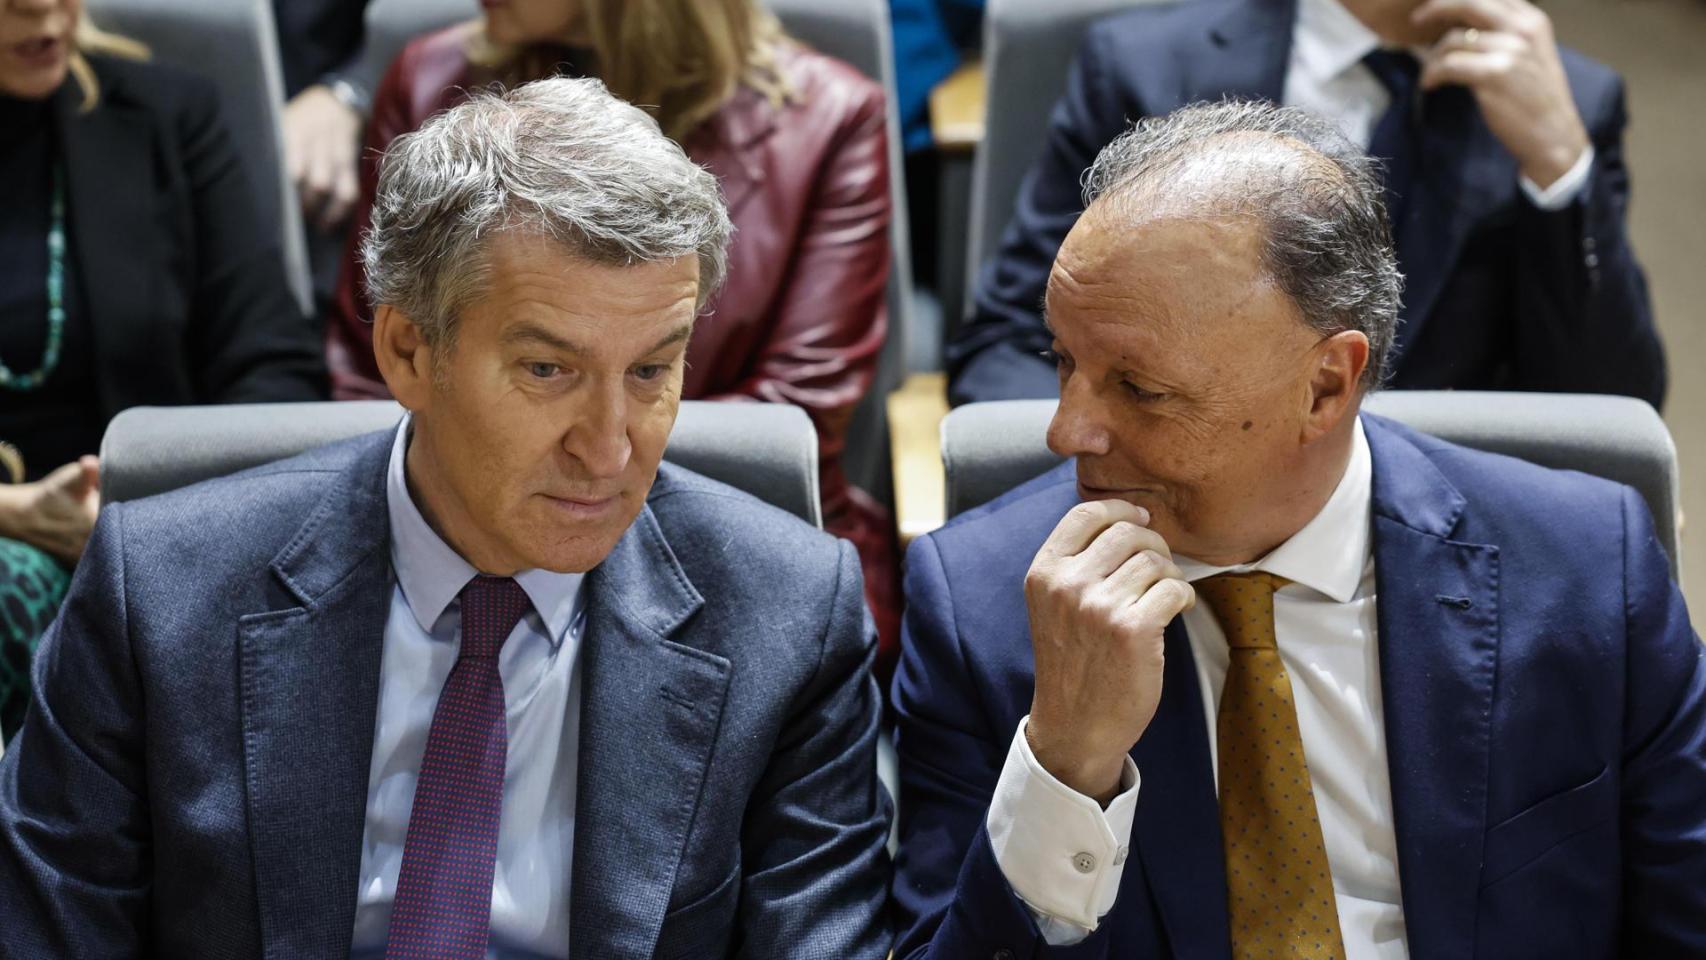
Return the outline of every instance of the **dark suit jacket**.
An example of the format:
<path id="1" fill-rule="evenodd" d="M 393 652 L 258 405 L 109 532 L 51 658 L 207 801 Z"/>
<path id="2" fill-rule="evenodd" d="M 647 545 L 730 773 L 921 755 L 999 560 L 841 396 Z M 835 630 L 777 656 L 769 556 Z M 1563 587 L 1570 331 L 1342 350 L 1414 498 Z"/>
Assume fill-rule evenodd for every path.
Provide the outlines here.
<path id="1" fill-rule="evenodd" d="M 38 653 L 31 714 L 0 762 L 0 957 L 331 957 L 351 946 L 385 621 L 392 593 L 384 480 L 390 432 L 355 439 L 241 475 L 105 509 L 62 612 Z M 852 549 L 733 489 L 665 465 L 643 511 L 610 556 L 589 575 L 571 903 L 574 955 L 603 958 L 810 957 L 883 959 L 890 945 L 885 916 L 889 804 L 874 775 L 879 695 L 867 669 L 874 647 Z"/>
<path id="2" fill-rule="evenodd" d="M 293 97 L 305 88 L 349 67 L 358 55 L 365 35 L 365 18 L 368 0 L 273 0 L 272 4 L 286 98 Z M 364 89 L 371 95 L 371 80 Z"/>
<path id="3" fill-rule="evenodd" d="M 85 114 L 76 84 L 68 80 L 55 96 L 60 155 L 65 165 L 70 243 L 94 335 L 99 400 L 108 418 L 129 406 L 325 399 L 326 372 L 315 333 L 288 289 L 275 228 L 262 223 L 238 155 L 221 120 L 216 89 L 206 79 L 166 66 L 98 56 L 91 58 L 101 89 L 101 104 Z"/>
<path id="4" fill-rule="evenodd" d="M 1394 237 L 1406 285 L 1389 381 L 1395 387 L 1619 393 L 1661 403 L 1667 385 L 1663 352 L 1651 316 L 1644 277 L 1624 230 L 1629 188 L 1621 144 L 1625 117 L 1621 80 L 1611 70 L 1572 51 L 1562 50 L 1564 69 L 1598 157 L 1582 196 L 1560 212 L 1541 211 L 1521 193 L 1515 160 L 1485 125 L 1469 91 L 1455 87 L 1432 92 L 1422 101 L 1417 179 Z M 1101 150 L 1136 119 L 1230 96 L 1280 101 L 1289 59 L 1296 0 L 1217 0 L 1142 7 L 1098 22 L 1086 33 L 1064 97 L 1056 107 L 1041 158 L 1026 177 L 998 254 L 979 274 L 974 317 L 949 348 L 955 402 L 1057 395 L 1057 377 L 1039 355 L 1051 344 L 1038 310 L 1055 253 L 1081 211 L 1080 177 Z"/>
<path id="5" fill-rule="evenodd" d="M 1373 462 L 1372 525 L 1377 584 L 1379 662 L 1403 904 L 1411 956 L 1421 959 L 1706 957 L 1706 662 L 1642 500 L 1628 487 L 1446 444 L 1376 417 L 1364 416 Z M 1222 847 L 1208 741 L 1192 653 L 1181 620 L 1167 631 L 1163 691 L 1156 717 L 1131 754 L 1144 778 L 1118 900 L 1095 934 L 1076 947 L 1048 950 L 995 863 L 983 821 L 1012 737 L 1032 698 L 1034 670 L 1022 581 L 1036 549 L 1077 498 L 1070 462 L 916 542 L 909 553 L 907 635 L 895 684 L 903 832 L 894 893 L 904 931 L 896 957 L 1062 956 L 1093 958 L 1230 958 Z"/>

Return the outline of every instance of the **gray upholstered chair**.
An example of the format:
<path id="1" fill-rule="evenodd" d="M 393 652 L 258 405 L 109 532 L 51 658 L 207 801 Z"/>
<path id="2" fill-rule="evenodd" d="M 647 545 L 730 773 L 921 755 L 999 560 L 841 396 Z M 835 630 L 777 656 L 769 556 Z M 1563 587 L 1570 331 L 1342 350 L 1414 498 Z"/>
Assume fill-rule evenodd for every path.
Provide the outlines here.
<path id="1" fill-rule="evenodd" d="M 156 494 L 293 455 L 319 445 L 396 425 L 402 409 L 390 400 L 362 402 L 131 408 L 112 419 L 101 446 L 103 502 L 118 502 Z M 685 402 L 681 410 L 665 456 L 668 461 L 745 490 L 821 527 L 815 428 L 801 410 L 787 405 Z"/>
<path id="2" fill-rule="evenodd" d="M 1454 443 L 1522 458 L 1544 466 L 1577 470 L 1633 486 L 1644 497 L 1653 515 L 1658 536 L 1671 560 L 1673 577 L 1680 572 L 1678 525 L 1679 476 L 1674 443 L 1658 414 L 1644 401 L 1614 396 L 1453 391 L 1386 391 L 1371 396 L 1365 408 Z M 950 413 L 942 427 L 949 518 L 981 504 L 1062 462 L 1045 447 L 1046 428 L 1055 408 L 1055 401 L 1009 401 L 963 406 Z"/>
<path id="3" fill-rule="evenodd" d="M 896 106 L 893 47 L 888 4 L 883 0 L 763 0 L 789 34 L 819 52 L 839 58 L 880 83 L 887 94 L 891 214 L 891 266 L 888 284 L 888 334 L 869 393 L 859 406 L 849 426 L 845 444 L 844 464 L 849 480 L 885 502 L 892 499 L 885 398 L 904 378 L 909 338 L 920 334 L 914 330 L 913 289 L 906 195 L 902 173 L 901 134 Z"/>
<path id="4" fill-rule="evenodd" d="M 289 285 L 305 313 L 312 310 L 307 255 L 300 211 L 283 160 L 282 132 L 283 84 L 273 15 L 269 0 L 88 0 L 88 12 L 100 27 L 146 43 L 156 60 L 200 73 L 216 83 L 222 100 L 222 115 L 253 187 L 261 217 L 278 235 Z"/>
<path id="5" fill-rule="evenodd" d="M 1094 20 L 1121 9 L 1156 0 L 987 0 L 983 58 L 987 85 L 985 135 L 975 154 L 966 256 L 966 309 L 969 314 L 977 274 L 984 261 L 998 251 L 1000 238 L 1010 219 L 1020 184 L 1042 151 L 1052 109 L 1064 91 L 1069 69 L 1085 28 Z"/>
<path id="6" fill-rule="evenodd" d="M 348 72 L 352 79 L 361 84 L 369 94 L 375 93 L 386 71 L 408 42 L 416 37 L 481 15 L 478 0 L 371 0 L 366 11 L 363 43 L 359 54 Z"/>

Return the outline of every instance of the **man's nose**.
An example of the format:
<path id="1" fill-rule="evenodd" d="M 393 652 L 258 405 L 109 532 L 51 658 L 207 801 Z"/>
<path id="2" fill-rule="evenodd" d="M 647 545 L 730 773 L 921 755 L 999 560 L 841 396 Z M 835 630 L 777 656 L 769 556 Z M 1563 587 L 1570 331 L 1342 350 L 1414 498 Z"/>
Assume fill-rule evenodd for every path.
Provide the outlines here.
<path id="1" fill-rule="evenodd" d="M 564 439 L 564 449 L 581 462 L 591 476 L 600 479 L 611 479 L 621 476 L 633 451 L 628 434 L 628 416 L 626 392 L 619 383 L 612 386 L 599 385 L 579 412 L 579 419 L 570 428 Z"/>
<path id="2" fill-rule="evenodd" d="M 1102 402 L 1089 384 L 1081 377 L 1075 375 L 1068 378 L 1062 388 L 1060 401 L 1047 433 L 1047 443 L 1052 452 L 1064 457 L 1095 456 L 1108 454 L 1110 447 L 1110 434 L 1105 425 L 1107 413 Z"/>

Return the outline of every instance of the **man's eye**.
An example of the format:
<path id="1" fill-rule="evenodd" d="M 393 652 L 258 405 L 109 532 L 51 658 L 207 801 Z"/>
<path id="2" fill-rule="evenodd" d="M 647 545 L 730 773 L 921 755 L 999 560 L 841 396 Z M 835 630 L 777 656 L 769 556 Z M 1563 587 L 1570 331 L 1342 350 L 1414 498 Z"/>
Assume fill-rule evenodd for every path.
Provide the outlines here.
<path id="1" fill-rule="evenodd" d="M 527 363 L 528 372 L 534 377 L 540 379 L 550 379 L 556 376 L 561 370 L 560 366 L 555 364 L 540 362 Z"/>
<path id="2" fill-rule="evenodd" d="M 1139 402 L 1152 402 L 1163 398 L 1165 394 L 1148 391 L 1128 381 L 1121 381 L 1126 392 Z"/>
<path id="3" fill-rule="evenodd" d="M 642 381 L 651 381 L 661 377 L 668 371 L 668 366 L 660 364 L 649 364 L 635 367 L 633 371 L 635 377 Z"/>

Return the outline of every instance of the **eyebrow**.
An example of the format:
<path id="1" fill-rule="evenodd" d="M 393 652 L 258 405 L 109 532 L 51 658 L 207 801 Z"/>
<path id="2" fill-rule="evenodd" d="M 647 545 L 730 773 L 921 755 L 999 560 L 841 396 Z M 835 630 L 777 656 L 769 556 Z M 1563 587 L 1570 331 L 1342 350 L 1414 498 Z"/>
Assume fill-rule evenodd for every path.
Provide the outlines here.
<path id="1" fill-rule="evenodd" d="M 504 332 L 501 340 L 505 343 L 535 342 L 562 353 L 584 356 L 592 351 L 531 321 L 522 321 Z M 677 328 L 646 350 L 645 354 L 656 353 L 670 346 L 688 341 L 692 331 L 692 324 L 688 323 Z"/>

